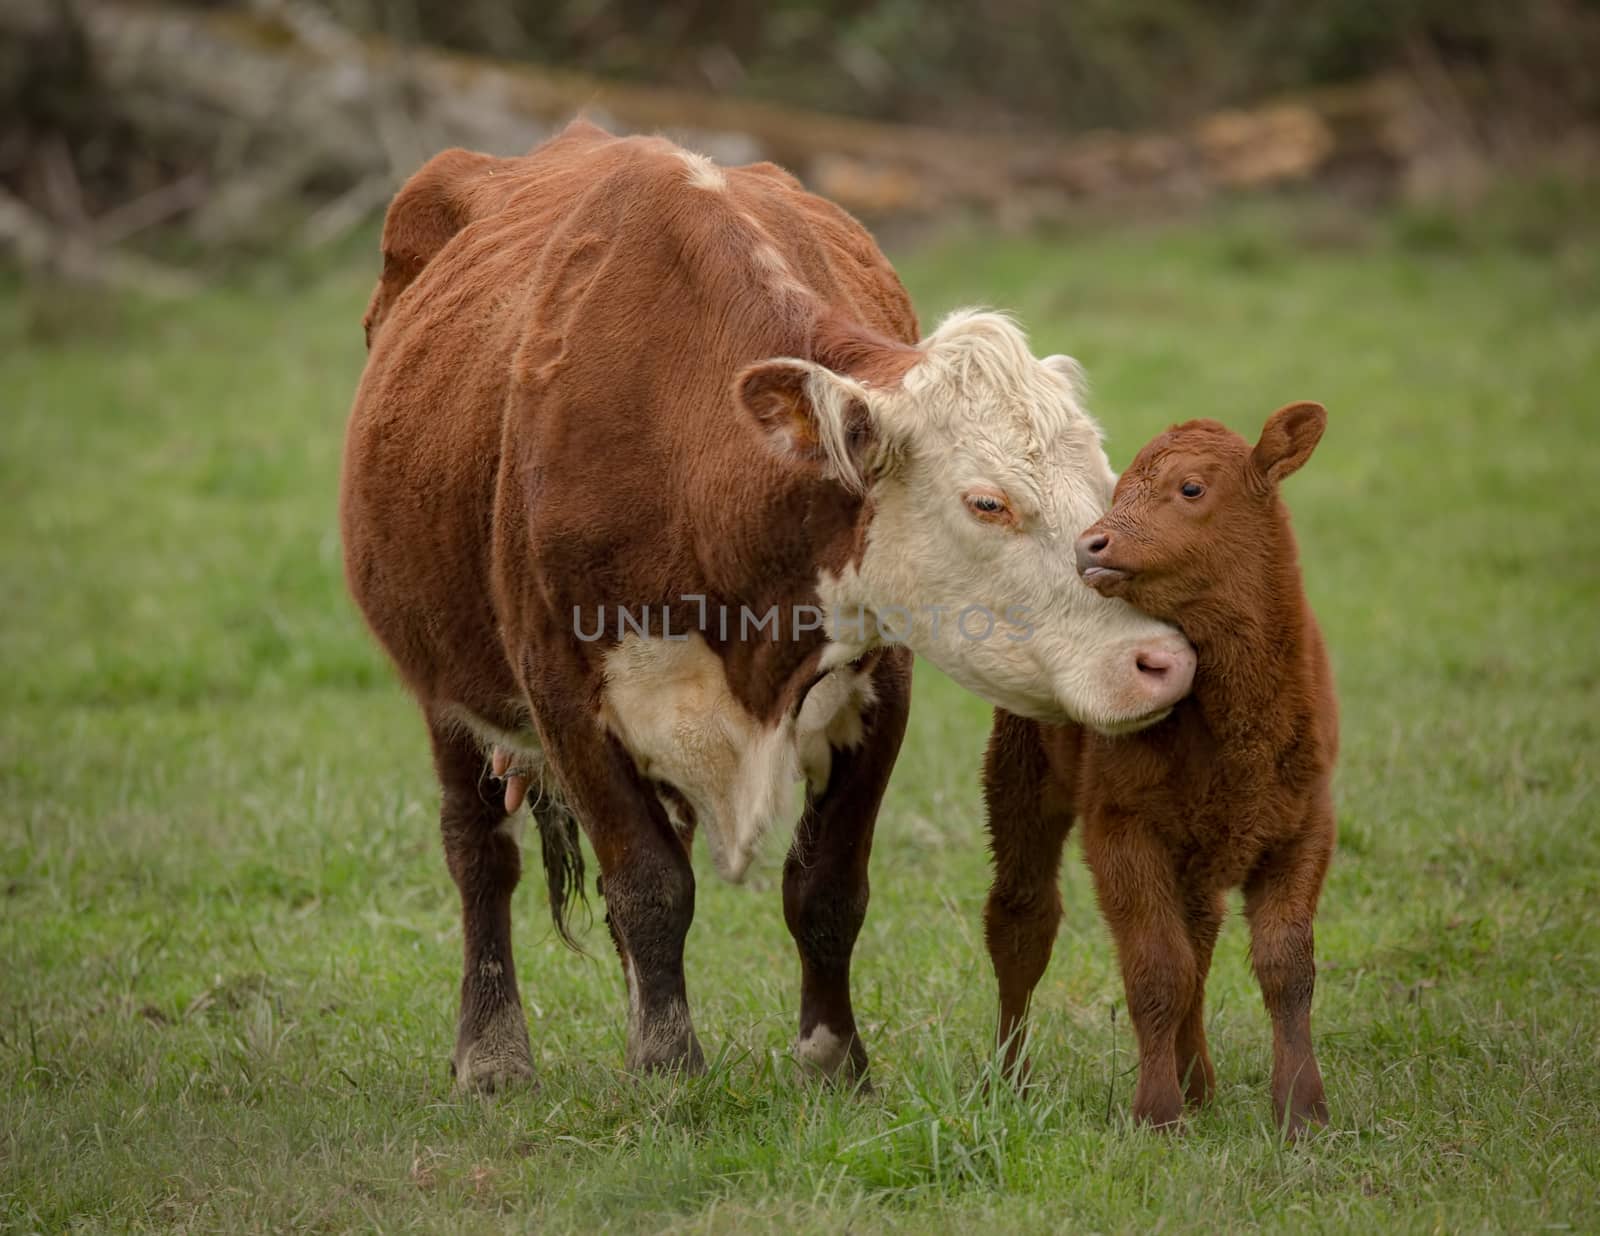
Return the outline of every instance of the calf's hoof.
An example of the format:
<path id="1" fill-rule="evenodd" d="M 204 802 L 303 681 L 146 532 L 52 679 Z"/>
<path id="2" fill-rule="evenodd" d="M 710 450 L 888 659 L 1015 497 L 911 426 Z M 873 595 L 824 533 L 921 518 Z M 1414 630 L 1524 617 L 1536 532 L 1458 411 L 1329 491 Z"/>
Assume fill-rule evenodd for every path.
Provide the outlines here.
<path id="1" fill-rule="evenodd" d="M 1177 1133 L 1182 1131 L 1184 1101 L 1182 1093 L 1174 1088 L 1170 1091 L 1160 1091 L 1153 1093 L 1136 1093 L 1132 1109 L 1132 1115 L 1135 1122 L 1165 1133 Z"/>
<path id="2" fill-rule="evenodd" d="M 1329 1118 L 1329 1110 L 1325 1098 L 1319 1097 L 1305 1104 L 1296 1106 L 1288 1115 L 1288 1119 L 1282 1125 L 1286 1139 L 1291 1143 L 1312 1132 L 1327 1125 Z"/>
<path id="3" fill-rule="evenodd" d="M 1214 1071 L 1208 1062 L 1203 1065 L 1197 1062 L 1186 1079 L 1184 1095 L 1186 1105 L 1193 1110 L 1206 1106 L 1215 1098 L 1217 1087 Z"/>
<path id="4" fill-rule="evenodd" d="M 531 1083 L 534 1076 L 528 1034 L 520 1007 L 513 1006 L 502 1010 L 470 1038 L 464 1028 L 458 1036 L 458 1043 L 450 1064 L 456 1088 L 462 1092 L 491 1093 Z"/>

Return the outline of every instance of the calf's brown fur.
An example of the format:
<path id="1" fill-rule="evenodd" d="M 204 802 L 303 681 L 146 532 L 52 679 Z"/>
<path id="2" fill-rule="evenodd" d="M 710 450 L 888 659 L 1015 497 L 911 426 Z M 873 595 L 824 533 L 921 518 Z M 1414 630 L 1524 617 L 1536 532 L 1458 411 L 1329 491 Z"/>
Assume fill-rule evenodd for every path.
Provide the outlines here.
<path id="1" fill-rule="evenodd" d="M 1277 486 L 1308 459 L 1326 425 L 1321 405 L 1300 402 L 1274 413 L 1254 448 L 1214 420 L 1179 424 L 1146 445 L 1120 479 L 1110 511 L 1078 540 L 1079 570 L 1087 584 L 1179 626 L 1199 654 L 1193 693 L 1163 722 L 1133 735 L 1110 737 L 997 712 L 983 772 L 995 874 L 986 909 L 986 936 L 999 984 L 999 1033 L 1008 1065 L 1019 1068 L 1028 1001 L 1049 960 L 1061 911 L 1057 880 L 1062 847 L 1075 815 L 1082 817 L 1084 848 L 1103 913 L 1115 938 L 1140 1054 L 1133 1115 L 1156 1126 L 1176 1125 L 1186 1105 L 1207 1101 L 1217 1085 L 1204 1030 L 1204 986 L 1230 888 L 1243 887 L 1253 964 L 1273 1026 L 1272 1100 L 1275 1117 L 1292 1134 L 1327 1119 L 1327 1103 L 1309 1032 L 1314 979 L 1313 918 L 1336 836 L 1329 784 L 1337 750 L 1337 705 L 1324 643 L 1303 592 L 1292 530 Z"/>

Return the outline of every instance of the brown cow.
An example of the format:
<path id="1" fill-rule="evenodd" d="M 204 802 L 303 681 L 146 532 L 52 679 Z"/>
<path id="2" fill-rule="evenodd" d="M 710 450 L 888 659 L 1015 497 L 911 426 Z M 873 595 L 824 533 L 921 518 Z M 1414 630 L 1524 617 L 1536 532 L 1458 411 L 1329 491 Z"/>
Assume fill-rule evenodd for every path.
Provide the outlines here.
<path id="1" fill-rule="evenodd" d="M 1273 1107 L 1291 1135 L 1328 1115 L 1322 1081 L 1312 1050 L 1309 1018 L 1314 984 L 1313 919 L 1336 833 L 1329 785 L 1337 747 L 1337 706 L 1323 641 L 1302 590 L 1296 547 L 1278 484 L 1307 460 L 1326 426 L 1322 406 L 1301 402 L 1274 413 L 1254 448 L 1215 421 L 1193 421 L 1173 428 L 1146 445 L 1118 482 L 1111 511 L 1078 539 L 1079 568 L 1088 584 L 1181 626 L 1200 658 L 1192 694 L 1162 723 L 1137 734 L 1114 738 L 997 713 L 983 776 L 996 866 L 985 924 L 1000 991 L 1000 1037 L 1012 1067 L 1019 1061 L 1028 1000 L 1048 961 L 1061 911 L 1057 882 L 1062 845 L 1076 811 L 1101 908 L 1115 938 L 1140 1054 L 1134 1117 L 1162 1127 L 1179 1122 L 1185 1102 L 1205 1102 L 1216 1086 L 1203 1021 L 1204 986 L 1229 889 L 1243 885 L 1255 969 L 1274 1027 Z"/>
<path id="2" fill-rule="evenodd" d="M 793 782 L 806 781 L 805 805 L 783 876 L 784 912 L 801 958 L 800 1058 L 829 1075 L 866 1068 L 849 997 L 849 960 L 867 903 L 867 862 L 876 811 L 903 732 L 909 693 L 910 646 L 992 700 L 1025 714 L 1127 729 L 1160 717 L 1188 689 L 1194 654 L 1174 629 L 1087 589 L 1073 573 L 1073 540 L 1109 503 L 1112 475 L 1065 358 L 1036 361 L 1016 327 L 997 314 L 957 313 L 920 344 L 906 292 L 860 225 L 770 164 L 727 170 L 659 138 L 616 139 L 582 122 L 524 158 L 500 159 L 453 150 L 432 160 L 397 195 L 384 225 L 384 268 L 366 319 L 370 355 L 348 427 L 341 506 L 348 584 L 422 708 L 443 790 L 443 846 L 463 904 L 465 965 L 454 1067 L 460 1085 L 490 1087 L 532 1072 L 512 955 L 510 900 L 521 870 L 514 811 L 526 788 L 539 829 L 558 930 L 580 873 L 578 821 L 599 856 L 607 918 L 628 982 L 630 1068 L 701 1066 L 687 1002 L 682 953 L 695 899 L 688 845 L 698 825 L 723 876 L 741 878 L 767 825 L 794 809 Z M 503 792 L 484 793 L 490 769 L 507 779 Z"/>

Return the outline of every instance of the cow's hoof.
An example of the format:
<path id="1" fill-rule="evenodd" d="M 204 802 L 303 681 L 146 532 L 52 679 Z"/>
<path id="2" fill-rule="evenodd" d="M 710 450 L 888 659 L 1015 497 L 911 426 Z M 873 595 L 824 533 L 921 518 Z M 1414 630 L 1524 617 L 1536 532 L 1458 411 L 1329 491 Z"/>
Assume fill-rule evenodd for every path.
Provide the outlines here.
<path id="1" fill-rule="evenodd" d="M 457 1091 L 486 1095 L 531 1085 L 533 1081 L 533 1070 L 529 1062 L 512 1060 L 492 1061 L 470 1059 L 465 1067 L 452 1063 Z"/>
<path id="2" fill-rule="evenodd" d="M 690 1076 L 705 1074 L 706 1066 L 703 1051 L 693 1030 L 685 1023 L 680 1032 L 643 1035 L 629 1039 L 625 1065 L 629 1071 L 638 1074 L 675 1074 Z"/>
<path id="3" fill-rule="evenodd" d="M 666 1075 L 699 1076 L 707 1071 L 703 1052 L 697 1040 L 692 1037 L 686 1047 L 680 1050 L 663 1052 L 629 1051 L 626 1063 L 628 1071 L 642 1075 Z"/>
<path id="4" fill-rule="evenodd" d="M 680 1000 L 664 1002 L 651 1016 L 645 1016 L 636 1003 L 630 1008 L 625 1061 L 626 1070 L 636 1074 L 678 1073 L 686 1076 L 703 1074 L 706 1070 L 704 1055 L 695 1033 L 687 1004 Z"/>
<path id="5" fill-rule="evenodd" d="M 530 1084 L 534 1077 L 529 1040 L 520 1008 L 510 1007 L 499 1014 L 469 1042 L 459 1041 L 451 1065 L 458 1091 L 488 1094 Z"/>
<path id="6" fill-rule="evenodd" d="M 857 1035 L 838 1035 L 825 1025 L 820 1024 L 798 1039 L 794 1049 L 795 1057 L 811 1075 L 834 1085 L 870 1094 L 871 1086 L 867 1074 L 866 1055 Z"/>

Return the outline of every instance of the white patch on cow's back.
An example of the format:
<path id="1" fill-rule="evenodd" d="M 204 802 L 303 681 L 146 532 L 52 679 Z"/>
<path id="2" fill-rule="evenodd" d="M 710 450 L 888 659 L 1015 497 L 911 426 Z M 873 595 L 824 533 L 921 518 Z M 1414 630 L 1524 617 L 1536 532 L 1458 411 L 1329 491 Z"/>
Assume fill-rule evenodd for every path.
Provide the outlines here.
<path id="1" fill-rule="evenodd" d="M 757 262 L 771 273 L 787 277 L 791 274 L 788 264 L 776 247 L 770 241 L 762 240 L 755 248 L 754 255 Z M 753 227 L 760 228 L 754 219 L 746 216 Z"/>
<path id="2" fill-rule="evenodd" d="M 628 635 L 606 655 L 601 720 L 631 754 L 642 777 L 671 785 L 691 806 L 697 824 L 705 830 L 719 874 L 736 883 L 745 876 L 761 841 L 774 822 L 792 810 L 792 785 L 802 775 L 826 779 L 832 745 L 851 745 L 862 740 L 860 710 L 871 698 L 871 685 L 864 673 L 846 668 L 815 684 L 798 713 L 769 723 L 751 714 L 730 691 L 722 660 L 697 633 L 682 641 Z"/>
<path id="3" fill-rule="evenodd" d="M 797 307 L 811 302 L 811 295 L 758 219 L 748 212 L 740 212 L 740 218 L 755 239 L 751 255 L 762 274 L 776 304 Z"/>
<path id="4" fill-rule="evenodd" d="M 678 154 L 688 170 L 688 183 L 695 187 L 709 191 L 725 191 L 727 187 L 726 175 L 710 158 L 702 154 L 686 150 L 679 150 Z"/>

